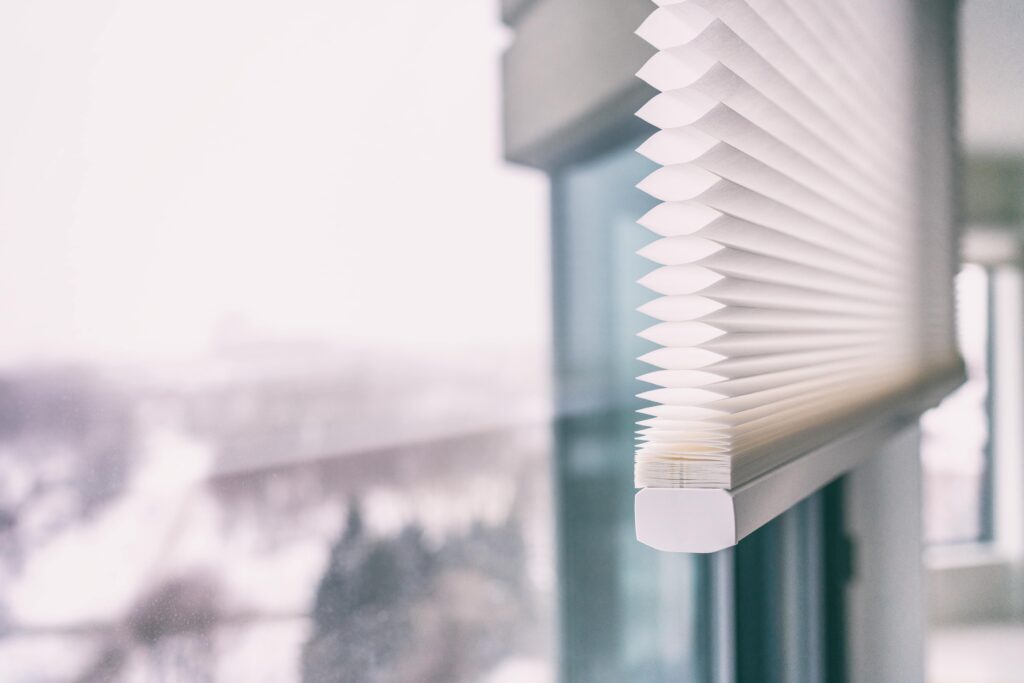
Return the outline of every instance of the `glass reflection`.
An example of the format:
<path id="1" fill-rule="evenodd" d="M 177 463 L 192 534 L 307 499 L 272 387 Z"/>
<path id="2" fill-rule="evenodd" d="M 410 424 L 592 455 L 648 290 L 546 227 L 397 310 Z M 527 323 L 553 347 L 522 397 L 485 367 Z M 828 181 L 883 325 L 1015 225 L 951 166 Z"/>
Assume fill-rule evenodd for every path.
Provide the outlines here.
<path id="1" fill-rule="evenodd" d="M 562 653 L 562 678 L 571 683 L 695 681 L 708 680 L 707 563 L 701 556 L 659 553 L 635 541 L 632 466 L 637 399 L 629 399 L 642 389 L 634 377 L 644 372 L 635 358 L 648 350 L 649 344 L 635 335 L 646 319 L 634 309 L 650 297 L 636 282 L 650 266 L 634 252 L 653 238 L 635 222 L 654 202 L 632 187 L 655 167 L 634 152 L 632 144 L 564 170 L 554 178 L 555 234 L 556 355 L 560 419 L 556 429 Z"/>

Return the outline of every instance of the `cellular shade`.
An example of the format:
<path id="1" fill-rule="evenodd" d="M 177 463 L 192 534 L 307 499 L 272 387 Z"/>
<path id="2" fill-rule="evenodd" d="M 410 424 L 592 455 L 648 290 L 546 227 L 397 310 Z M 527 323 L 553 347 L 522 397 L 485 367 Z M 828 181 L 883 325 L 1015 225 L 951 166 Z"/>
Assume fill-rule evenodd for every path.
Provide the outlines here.
<path id="1" fill-rule="evenodd" d="M 823 3 L 811 0 L 662 0 L 636 33 L 659 49 L 637 75 L 660 92 L 637 113 L 658 129 L 637 151 L 661 166 L 638 185 L 661 202 L 639 220 L 655 237 L 640 253 L 655 266 L 640 282 L 656 295 L 640 309 L 653 323 L 639 334 L 657 347 L 640 358 L 652 368 L 638 379 L 648 384 L 637 437 L 635 478 L 638 487 L 734 488 L 838 436 L 874 407 L 957 362 L 951 316 L 952 230 L 930 223 L 916 180 L 911 21 L 905 3 L 886 0 Z"/>

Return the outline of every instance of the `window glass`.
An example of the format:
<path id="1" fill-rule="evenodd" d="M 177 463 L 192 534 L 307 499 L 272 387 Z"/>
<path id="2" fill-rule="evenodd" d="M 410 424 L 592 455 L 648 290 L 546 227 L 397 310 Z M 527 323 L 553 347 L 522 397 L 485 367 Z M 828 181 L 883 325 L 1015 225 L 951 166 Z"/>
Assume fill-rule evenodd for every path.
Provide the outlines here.
<path id="1" fill-rule="evenodd" d="M 556 431 L 557 457 L 563 680 L 582 683 L 700 681 L 708 678 L 709 626 L 707 557 L 659 552 L 636 542 L 633 518 L 632 459 L 635 415 L 641 362 L 633 360 L 653 346 L 634 334 L 643 327 L 643 315 L 634 310 L 650 296 L 636 281 L 649 269 L 649 262 L 634 253 L 654 238 L 635 222 L 654 202 L 634 187 L 654 166 L 633 151 L 635 144 L 625 144 L 615 150 L 562 170 L 554 177 L 554 258 L 556 358 L 560 414 Z"/>
<path id="2" fill-rule="evenodd" d="M 390 683 L 553 681 L 557 656 L 549 416 L 548 195 L 543 175 L 501 162 L 499 59 L 507 40 L 495 2 L 455 0 L 358 4 L 318 0 L 131 3 L 13 0 L 0 7 L 0 295 L 0 677 L 5 681 L 377 681 Z"/>
<path id="3" fill-rule="evenodd" d="M 966 265 L 957 278 L 958 340 L 967 371 L 967 382 L 921 418 L 925 538 L 927 542 L 935 544 L 984 540 L 990 535 L 989 522 L 991 512 L 990 477 L 991 462 L 989 392 L 990 296 L 989 275 L 981 265 Z"/>

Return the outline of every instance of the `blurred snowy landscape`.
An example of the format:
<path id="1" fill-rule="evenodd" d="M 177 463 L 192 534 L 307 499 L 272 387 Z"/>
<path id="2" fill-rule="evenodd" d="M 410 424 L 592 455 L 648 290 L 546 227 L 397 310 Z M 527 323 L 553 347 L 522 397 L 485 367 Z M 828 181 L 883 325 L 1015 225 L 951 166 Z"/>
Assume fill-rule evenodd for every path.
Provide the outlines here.
<path id="1" fill-rule="evenodd" d="M 452 365 L 362 361 L 315 346 L 250 345 L 224 350 L 205 361 L 152 371 L 49 368 L 5 374 L 0 380 L 0 680 L 11 683 L 56 681 L 482 681 L 553 680 L 553 529 L 543 382 L 512 362 Z M 498 396 L 507 403 L 493 406 L 481 398 Z"/>

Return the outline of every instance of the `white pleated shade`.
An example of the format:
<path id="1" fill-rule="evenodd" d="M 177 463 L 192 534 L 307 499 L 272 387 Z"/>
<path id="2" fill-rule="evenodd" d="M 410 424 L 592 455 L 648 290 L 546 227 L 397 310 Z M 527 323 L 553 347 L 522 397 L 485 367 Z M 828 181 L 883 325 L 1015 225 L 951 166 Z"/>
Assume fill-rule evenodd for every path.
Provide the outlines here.
<path id="1" fill-rule="evenodd" d="M 639 335 L 659 347 L 640 358 L 653 368 L 638 379 L 652 386 L 638 396 L 646 401 L 637 438 L 636 479 L 637 486 L 733 488 L 805 452 L 807 446 L 837 436 L 851 417 L 956 360 L 949 322 L 950 288 L 929 286 L 950 280 L 949 265 L 925 257 L 952 253 L 950 244 L 921 248 L 929 239 L 915 185 L 909 21 L 903 3 L 878 1 L 821 3 L 810 0 L 662 0 L 636 33 L 659 49 L 637 75 L 660 91 L 637 115 L 659 129 L 637 151 L 661 166 L 637 186 L 661 202 L 638 221 L 657 237 L 639 252 L 656 266 L 639 282 L 659 296 L 639 308 L 653 323 Z M 949 231 L 935 237 L 949 242 Z"/>

